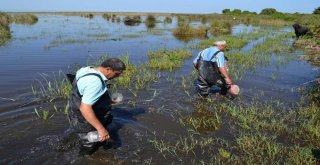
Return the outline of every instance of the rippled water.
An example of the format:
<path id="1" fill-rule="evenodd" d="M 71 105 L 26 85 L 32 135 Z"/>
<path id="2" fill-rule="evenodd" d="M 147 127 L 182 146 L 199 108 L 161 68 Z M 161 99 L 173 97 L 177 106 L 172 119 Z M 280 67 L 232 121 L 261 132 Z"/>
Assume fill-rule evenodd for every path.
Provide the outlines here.
<path id="1" fill-rule="evenodd" d="M 48 122 L 44 122 L 36 116 L 34 109 L 42 110 L 48 108 L 50 104 L 54 104 L 60 109 L 64 108 L 66 101 L 62 100 L 56 100 L 52 103 L 45 103 L 39 104 L 39 100 L 35 101 L 31 91 L 31 84 L 37 85 L 42 73 L 50 75 L 54 72 L 62 71 L 67 73 L 73 64 L 86 65 L 87 59 L 91 57 L 96 57 L 107 54 L 113 57 L 118 57 L 127 52 L 131 61 L 137 65 L 147 61 L 147 54 L 149 50 L 155 50 L 161 48 L 173 48 L 184 47 L 197 42 L 197 40 L 187 43 L 176 39 L 172 34 L 171 30 L 176 27 L 176 20 L 171 24 L 158 23 L 154 29 L 148 29 L 143 22 L 138 26 L 127 26 L 122 23 L 114 23 L 106 21 L 100 15 L 90 19 L 77 16 L 49 15 L 38 15 L 39 21 L 33 25 L 27 25 L 11 24 L 12 38 L 10 42 L 0 48 L 0 68 L 1 72 L 0 89 L 0 149 L 1 153 L 0 164 L 67 164 L 71 163 L 80 164 L 102 164 L 115 163 L 140 164 L 151 157 L 153 163 L 162 163 L 162 159 L 157 157 L 157 153 L 146 140 L 153 137 L 160 132 L 172 132 L 183 135 L 186 131 L 177 122 L 177 111 L 188 113 L 193 111 L 192 99 L 188 97 L 181 87 L 181 76 L 190 75 L 192 68 L 191 59 L 187 59 L 182 68 L 172 73 L 164 72 L 159 73 L 159 81 L 151 84 L 150 89 L 142 90 L 136 99 L 130 91 L 124 90 L 124 104 L 116 105 L 114 111 L 115 117 L 112 127 L 119 138 L 120 148 L 105 151 L 100 150 L 91 157 L 79 157 L 77 146 L 66 151 L 57 151 L 54 146 L 61 141 L 61 137 L 68 128 L 68 122 L 65 115 L 61 112 L 53 115 Z M 258 67 L 255 72 L 248 71 L 242 80 L 235 82 L 240 85 L 243 99 L 253 96 L 257 93 L 263 93 L 264 97 L 279 99 L 286 102 L 295 102 L 299 100 L 299 92 L 295 90 L 299 85 L 313 79 L 319 71 L 306 62 L 292 59 L 278 67 L 275 55 L 272 64 L 267 67 Z M 245 28 L 252 29 L 253 27 L 238 26 L 234 27 L 235 34 Z M 74 40 L 76 43 L 62 43 L 67 40 Z M 244 49 L 250 49 L 254 43 L 250 43 Z M 190 90 L 190 95 L 195 95 L 195 90 Z M 193 57 L 197 54 L 198 50 L 193 50 Z M 299 55 L 302 51 L 295 51 L 294 55 Z M 276 75 L 276 80 L 271 79 L 272 74 Z M 175 81 L 168 81 L 168 77 Z M 162 138 L 171 139 L 170 136 Z M 136 37 L 130 37 L 133 33 Z"/>

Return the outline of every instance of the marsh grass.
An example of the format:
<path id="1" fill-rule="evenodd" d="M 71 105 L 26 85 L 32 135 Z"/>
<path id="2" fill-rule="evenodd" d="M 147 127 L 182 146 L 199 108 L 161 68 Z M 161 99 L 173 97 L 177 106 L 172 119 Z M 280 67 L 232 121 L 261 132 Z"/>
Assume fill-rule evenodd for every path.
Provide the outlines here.
<path id="1" fill-rule="evenodd" d="M 38 19 L 35 15 L 27 14 L 13 14 L 12 16 L 11 14 L 10 21 L 18 24 L 27 24 L 31 25 L 37 23 Z"/>
<path id="2" fill-rule="evenodd" d="M 154 82 L 158 80 L 159 77 L 154 70 L 148 70 L 145 65 L 146 64 L 143 64 L 139 66 L 135 65 L 130 62 L 128 54 L 124 54 L 121 59 L 125 63 L 126 67 L 126 69 L 122 74 L 121 76 L 114 80 L 114 90 L 118 88 L 118 87 L 130 89 L 130 91 L 135 95 L 133 96 L 137 96 L 137 91 L 140 89 L 144 89 L 148 88 L 150 82 Z"/>
<path id="3" fill-rule="evenodd" d="M 280 34 L 273 37 L 272 36 L 264 39 L 263 42 L 260 43 L 256 45 L 251 49 L 250 50 L 245 52 L 243 51 L 239 51 L 227 52 L 226 55 L 229 59 L 228 63 L 230 63 L 230 72 L 237 80 L 241 80 L 244 73 L 248 70 L 254 71 L 257 66 L 266 66 L 270 64 L 271 62 L 272 55 L 276 54 L 279 56 L 290 56 L 291 54 L 291 46 L 290 46 L 292 42 L 289 37 L 291 33 L 283 33 L 285 34 Z M 275 75 L 273 75 L 271 79 L 275 80 Z"/>
<path id="4" fill-rule="evenodd" d="M 9 16 L 5 13 L 0 12 L 0 46 L 4 44 L 9 40 L 10 40 L 11 36 L 9 24 L 10 23 Z"/>
<path id="5" fill-rule="evenodd" d="M 183 60 L 192 56 L 191 52 L 186 49 L 180 49 L 168 50 L 163 48 L 155 51 L 149 51 L 148 54 L 148 60 L 147 67 L 154 70 L 154 69 L 163 70 L 173 71 L 173 70 L 178 68 L 182 66 L 182 64 Z"/>

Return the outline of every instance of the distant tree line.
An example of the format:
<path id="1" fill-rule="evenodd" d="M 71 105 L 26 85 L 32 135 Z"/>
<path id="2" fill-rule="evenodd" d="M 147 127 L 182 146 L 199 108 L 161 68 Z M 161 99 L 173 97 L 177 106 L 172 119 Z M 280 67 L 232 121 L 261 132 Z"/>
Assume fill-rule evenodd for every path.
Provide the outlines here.
<path id="1" fill-rule="evenodd" d="M 255 12 L 251 12 L 246 10 L 244 11 L 239 10 L 241 9 L 236 9 L 232 10 L 228 9 L 226 9 L 222 10 L 223 15 L 224 14 L 239 15 L 245 15 L 250 14 L 257 15 L 257 13 Z M 265 8 L 264 10 L 263 8 L 259 14 L 262 15 L 281 15 L 286 14 L 281 12 L 280 12 L 273 8 Z M 320 14 L 320 7 L 319 7 L 315 9 L 314 8 L 313 14 Z M 298 14 L 300 13 L 296 13 L 294 14 Z"/>

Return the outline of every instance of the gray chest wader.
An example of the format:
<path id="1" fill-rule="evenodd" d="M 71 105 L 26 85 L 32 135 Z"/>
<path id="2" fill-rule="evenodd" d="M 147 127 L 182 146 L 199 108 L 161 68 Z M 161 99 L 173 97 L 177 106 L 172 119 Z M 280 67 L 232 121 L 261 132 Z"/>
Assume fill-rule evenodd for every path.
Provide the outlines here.
<path id="1" fill-rule="evenodd" d="M 202 56 L 200 53 L 200 57 L 197 62 L 198 71 L 199 71 L 197 82 L 197 84 L 198 90 L 200 95 L 205 97 L 209 95 L 210 89 L 213 85 L 217 85 L 222 88 L 221 89 L 221 94 L 224 94 L 226 89 L 225 88 L 226 84 L 224 79 L 221 75 L 218 67 L 217 62 L 213 62 L 211 61 L 220 51 L 216 51 L 212 56 L 209 61 L 204 61 Z"/>
<path id="2" fill-rule="evenodd" d="M 73 132 L 79 133 L 80 137 L 87 133 L 88 132 L 92 131 L 96 131 L 94 127 L 85 120 L 80 111 L 80 107 L 82 95 L 80 95 L 77 85 L 77 82 L 80 78 L 87 76 L 92 75 L 99 77 L 103 86 L 103 88 L 107 88 L 106 84 L 100 75 L 96 73 L 89 73 L 82 76 L 76 81 L 72 81 L 72 88 L 71 95 L 68 101 L 69 103 L 69 111 L 68 115 L 71 128 Z M 98 119 L 104 126 L 105 127 L 112 122 L 111 107 L 111 99 L 107 90 L 98 100 L 97 102 L 92 105 L 92 108 L 95 114 L 95 115 Z M 81 139 L 80 142 L 80 154 L 85 154 L 83 155 L 91 154 L 97 150 L 101 145 L 104 145 L 104 143 L 98 142 L 91 143 L 89 142 L 85 139 Z"/>

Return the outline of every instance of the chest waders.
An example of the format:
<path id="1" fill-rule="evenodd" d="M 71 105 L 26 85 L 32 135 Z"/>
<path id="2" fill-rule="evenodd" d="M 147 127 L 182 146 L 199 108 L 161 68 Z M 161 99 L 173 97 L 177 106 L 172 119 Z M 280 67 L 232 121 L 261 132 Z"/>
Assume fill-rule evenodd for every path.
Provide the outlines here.
<path id="1" fill-rule="evenodd" d="M 101 81 L 103 88 L 107 88 L 105 81 L 102 78 L 99 74 L 95 73 L 89 73 L 82 76 L 75 81 L 72 82 L 72 86 L 71 95 L 68 101 L 69 105 L 69 110 L 68 114 L 71 130 L 79 134 L 80 138 L 81 137 L 88 132 L 92 131 L 96 131 L 96 130 L 92 125 L 87 122 L 81 113 L 80 108 L 81 101 L 82 95 L 80 95 L 77 85 L 77 82 L 80 78 L 91 75 L 98 76 Z M 113 115 L 112 117 L 111 112 L 111 99 L 107 89 L 106 92 L 101 96 L 100 97 L 97 102 L 92 105 L 92 108 L 97 118 L 104 126 L 106 129 L 106 126 L 112 122 Z M 80 154 L 85 155 L 91 154 L 97 150 L 100 146 L 105 144 L 106 143 L 96 142 L 90 142 L 86 139 L 80 139 Z"/>
<path id="2" fill-rule="evenodd" d="M 222 94 L 226 94 L 226 83 L 224 79 L 220 73 L 219 68 L 217 64 L 217 62 L 213 62 L 211 61 L 220 51 L 216 51 L 212 56 L 209 61 L 204 61 L 201 53 L 200 56 L 197 62 L 198 72 L 197 85 L 198 91 L 201 96 L 206 97 L 209 95 L 211 87 L 214 85 L 216 85 L 220 87 L 221 89 L 220 93 Z"/>

